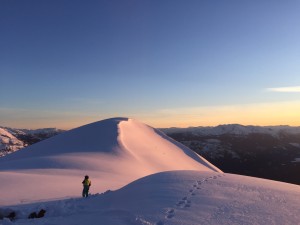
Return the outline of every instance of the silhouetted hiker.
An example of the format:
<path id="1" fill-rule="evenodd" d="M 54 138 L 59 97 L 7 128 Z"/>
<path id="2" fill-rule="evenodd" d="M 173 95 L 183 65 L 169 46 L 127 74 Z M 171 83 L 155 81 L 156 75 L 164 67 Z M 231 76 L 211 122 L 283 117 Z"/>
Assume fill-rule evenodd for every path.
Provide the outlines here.
<path id="1" fill-rule="evenodd" d="M 84 197 L 88 197 L 89 188 L 91 185 L 91 180 L 90 182 L 89 177 L 90 176 L 86 175 L 82 183 L 83 185 L 83 189 L 82 196 Z"/>

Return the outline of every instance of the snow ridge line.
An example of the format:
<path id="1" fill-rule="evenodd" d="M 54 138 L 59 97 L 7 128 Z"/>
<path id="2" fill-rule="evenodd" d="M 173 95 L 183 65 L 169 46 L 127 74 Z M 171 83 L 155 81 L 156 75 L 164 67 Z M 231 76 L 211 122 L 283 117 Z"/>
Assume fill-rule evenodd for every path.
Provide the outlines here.
<path id="1" fill-rule="evenodd" d="M 175 204 L 175 207 L 173 207 L 167 208 L 164 217 L 164 219 L 159 221 L 154 224 L 156 225 L 164 225 L 166 220 L 172 219 L 176 214 L 176 211 L 191 207 L 192 199 L 196 194 L 197 190 L 200 190 L 202 185 L 210 180 L 214 180 L 221 177 L 225 176 L 225 174 L 223 173 L 221 174 L 216 175 L 208 177 L 207 177 L 201 180 L 195 180 L 188 192 L 186 196 L 185 196 Z"/>

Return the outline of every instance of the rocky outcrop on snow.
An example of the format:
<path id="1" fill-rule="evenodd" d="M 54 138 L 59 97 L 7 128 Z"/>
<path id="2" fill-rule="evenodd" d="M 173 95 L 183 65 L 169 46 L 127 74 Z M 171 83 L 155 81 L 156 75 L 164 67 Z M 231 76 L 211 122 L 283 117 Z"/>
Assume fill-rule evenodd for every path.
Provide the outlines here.
<path id="1" fill-rule="evenodd" d="M 16 151 L 26 146 L 23 141 L 20 140 L 13 135 L 5 129 L 0 127 L 0 157 Z"/>

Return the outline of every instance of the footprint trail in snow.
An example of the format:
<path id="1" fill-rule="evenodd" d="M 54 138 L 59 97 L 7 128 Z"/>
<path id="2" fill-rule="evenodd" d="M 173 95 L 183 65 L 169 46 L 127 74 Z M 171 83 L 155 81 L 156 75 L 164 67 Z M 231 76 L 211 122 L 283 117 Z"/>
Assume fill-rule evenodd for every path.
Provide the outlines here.
<path id="1" fill-rule="evenodd" d="M 176 203 L 174 208 L 167 208 L 166 212 L 165 213 L 165 220 L 161 220 L 156 223 L 156 225 L 163 225 L 166 223 L 163 221 L 169 220 L 176 216 L 176 210 L 179 210 L 186 209 L 192 206 L 192 201 L 193 197 L 197 195 L 197 190 L 200 190 L 202 185 L 211 180 L 214 180 L 220 177 L 222 177 L 226 175 L 224 174 L 218 174 L 220 175 L 216 175 L 201 179 L 202 180 L 197 180 L 193 183 L 191 187 L 188 191 L 187 195 L 185 196 Z"/>

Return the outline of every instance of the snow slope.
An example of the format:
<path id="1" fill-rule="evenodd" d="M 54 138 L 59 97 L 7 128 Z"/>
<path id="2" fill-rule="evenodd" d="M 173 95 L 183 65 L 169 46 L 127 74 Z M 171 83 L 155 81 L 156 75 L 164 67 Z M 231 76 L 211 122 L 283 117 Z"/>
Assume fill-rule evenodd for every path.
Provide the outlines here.
<path id="1" fill-rule="evenodd" d="M 3 225 L 13 224 L 18 225 L 80 225 L 84 224 L 95 225 L 101 224 L 106 225 L 218 225 L 258 225 L 262 224 L 295 225 L 300 224 L 300 188 L 296 185 L 243 176 L 203 171 L 169 171 L 148 176 L 138 180 L 116 191 L 92 196 L 87 199 L 75 198 L 59 201 L 38 203 L 11 207 L 18 214 L 18 220 L 11 222 L 7 220 L 3 221 Z M 43 208 L 47 210 L 45 218 L 30 220 L 26 218 L 30 212 L 37 211 Z"/>
<path id="2" fill-rule="evenodd" d="M 159 131 L 137 121 L 125 118 L 113 118 L 90 124 L 71 130 L 28 147 L 7 156 L 0 158 L 0 178 L 1 182 L 0 193 L 6 193 L 1 198 L 0 205 L 7 205 L 37 201 L 48 199 L 59 199 L 74 196 L 79 196 L 81 192 L 81 182 L 84 175 L 88 174 L 92 180 L 91 193 L 103 192 L 109 189 L 115 190 L 139 178 L 162 171 L 181 170 L 215 171 L 221 173 L 220 170 L 186 147 L 169 138 Z"/>

